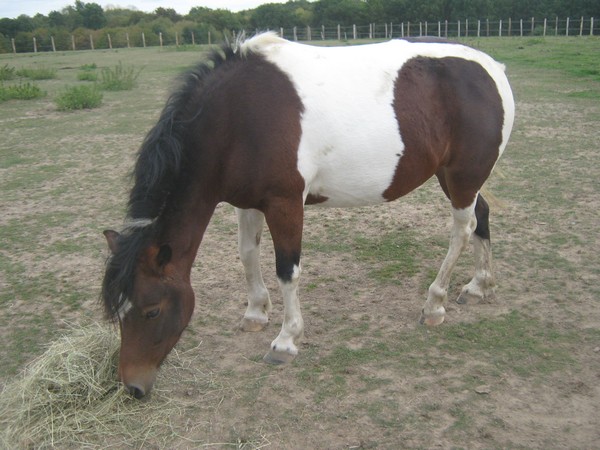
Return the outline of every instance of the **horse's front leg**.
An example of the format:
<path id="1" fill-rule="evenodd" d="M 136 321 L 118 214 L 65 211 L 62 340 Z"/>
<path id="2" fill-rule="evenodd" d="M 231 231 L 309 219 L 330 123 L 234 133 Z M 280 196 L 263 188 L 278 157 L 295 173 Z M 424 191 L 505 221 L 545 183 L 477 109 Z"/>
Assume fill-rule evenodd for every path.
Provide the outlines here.
<path id="1" fill-rule="evenodd" d="M 258 210 L 252 209 L 245 210 L 236 208 L 238 219 L 238 247 L 241 260 L 244 268 L 248 291 L 248 305 L 240 326 L 241 330 L 251 332 L 260 331 L 267 326 L 269 319 L 269 313 L 272 306 L 268 291 L 264 283 L 260 266 L 260 243 L 264 225 L 264 214 Z"/>
<path id="2" fill-rule="evenodd" d="M 299 303 L 298 290 L 301 268 L 300 261 L 303 219 L 303 199 L 292 201 L 282 199 L 271 203 L 265 213 L 266 218 L 274 243 L 276 258 L 276 271 L 283 297 L 284 311 L 284 317 L 280 333 L 272 343 L 269 351 L 264 358 L 266 362 L 274 364 L 282 364 L 291 362 L 298 354 L 298 343 L 303 337 L 304 326 Z"/>

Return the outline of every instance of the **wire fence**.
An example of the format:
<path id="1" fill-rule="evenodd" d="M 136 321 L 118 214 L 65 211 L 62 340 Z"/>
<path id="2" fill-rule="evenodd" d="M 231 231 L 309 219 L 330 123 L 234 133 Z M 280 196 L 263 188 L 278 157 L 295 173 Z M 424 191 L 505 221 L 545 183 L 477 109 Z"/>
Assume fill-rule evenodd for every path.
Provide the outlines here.
<path id="1" fill-rule="evenodd" d="M 437 21 L 389 23 L 361 25 L 345 25 L 313 27 L 308 26 L 273 29 L 286 39 L 297 41 L 327 41 L 378 40 L 409 37 L 437 37 L 441 38 L 539 36 L 600 36 L 600 23 L 592 17 L 571 18 L 561 19 L 557 17 L 553 19 L 523 19 L 491 20 Z M 86 50 L 165 46 L 174 46 L 210 44 L 225 37 L 233 39 L 242 32 L 248 35 L 247 30 L 214 33 L 189 30 L 181 32 L 144 32 L 139 30 L 130 32 L 125 29 L 112 30 L 112 32 L 101 30 L 92 31 L 79 29 L 75 34 L 63 33 L 57 36 L 51 35 L 33 35 L 17 40 L 11 39 L 12 53 L 33 52 L 52 52 L 70 50 Z M 265 30 L 253 30 L 257 33 Z"/>

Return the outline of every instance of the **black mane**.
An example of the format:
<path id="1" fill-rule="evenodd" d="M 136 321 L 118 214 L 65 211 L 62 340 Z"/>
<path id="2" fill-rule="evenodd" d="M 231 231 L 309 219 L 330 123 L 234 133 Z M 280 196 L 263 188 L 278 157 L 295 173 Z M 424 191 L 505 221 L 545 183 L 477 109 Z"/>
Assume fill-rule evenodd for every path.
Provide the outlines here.
<path id="1" fill-rule="evenodd" d="M 181 76 L 178 88 L 171 94 L 156 124 L 149 132 L 142 143 L 132 175 L 134 182 L 128 202 L 126 227 L 119 237 L 117 252 L 108 259 L 102 288 L 102 296 L 106 316 L 114 320 L 123 304 L 133 292 L 135 268 L 139 254 L 161 231 L 161 215 L 176 185 L 186 161 L 186 149 L 183 145 L 189 125 L 202 113 L 201 96 L 207 80 L 213 71 L 227 62 L 241 58 L 232 45 L 226 45 L 219 50 L 215 50 L 201 63 Z"/>

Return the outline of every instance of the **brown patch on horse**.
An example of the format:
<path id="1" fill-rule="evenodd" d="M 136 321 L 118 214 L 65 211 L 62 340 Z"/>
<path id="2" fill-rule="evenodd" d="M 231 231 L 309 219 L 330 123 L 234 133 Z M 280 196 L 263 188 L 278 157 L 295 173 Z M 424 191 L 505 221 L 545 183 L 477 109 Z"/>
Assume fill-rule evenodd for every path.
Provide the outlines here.
<path id="1" fill-rule="evenodd" d="M 301 199 L 304 188 L 304 181 L 297 169 L 297 151 L 301 135 L 301 117 L 304 107 L 290 79 L 283 71 L 260 55 L 248 54 L 245 58 L 235 61 L 213 75 L 218 78 L 203 99 L 202 110 L 211 112 L 202 117 L 198 126 L 191 130 L 189 143 L 200 142 L 205 151 L 197 151 L 198 161 L 189 161 L 193 167 L 202 167 L 203 184 L 205 189 L 213 191 L 218 201 L 225 201 L 237 207 L 264 210 L 271 198 L 297 196 Z M 247 117 L 252 114 L 251 120 Z"/>
<path id="2" fill-rule="evenodd" d="M 410 192 L 435 174 L 444 179 L 446 190 L 454 208 L 464 208 L 472 204 L 477 193 L 489 175 L 498 157 L 501 142 L 504 116 L 502 101 L 495 82 L 484 68 L 475 62 L 455 57 L 434 58 L 416 57 L 404 63 L 396 79 L 393 104 L 405 149 L 396 169 L 392 183 L 383 194 L 386 200 L 391 201 Z"/>
<path id="3" fill-rule="evenodd" d="M 313 205 L 322 203 L 327 201 L 328 197 L 317 194 L 311 194 L 309 193 L 305 201 L 306 206 L 307 205 Z"/>

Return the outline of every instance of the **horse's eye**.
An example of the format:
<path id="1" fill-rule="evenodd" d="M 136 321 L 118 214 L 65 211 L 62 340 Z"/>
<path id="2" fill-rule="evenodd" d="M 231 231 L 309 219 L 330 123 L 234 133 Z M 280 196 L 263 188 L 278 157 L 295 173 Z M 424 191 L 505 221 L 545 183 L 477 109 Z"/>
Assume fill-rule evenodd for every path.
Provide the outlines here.
<path id="1" fill-rule="evenodd" d="M 148 319 L 153 319 L 159 316 L 160 312 L 160 308 L 156 308 L 147 312 L 145 316 L 147 320 Z"/>

